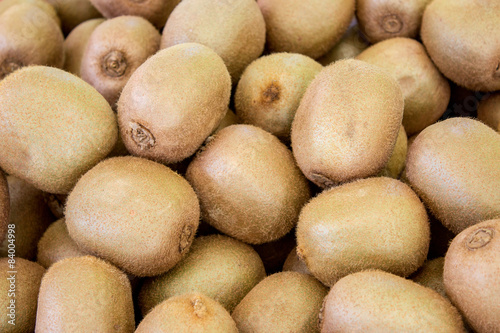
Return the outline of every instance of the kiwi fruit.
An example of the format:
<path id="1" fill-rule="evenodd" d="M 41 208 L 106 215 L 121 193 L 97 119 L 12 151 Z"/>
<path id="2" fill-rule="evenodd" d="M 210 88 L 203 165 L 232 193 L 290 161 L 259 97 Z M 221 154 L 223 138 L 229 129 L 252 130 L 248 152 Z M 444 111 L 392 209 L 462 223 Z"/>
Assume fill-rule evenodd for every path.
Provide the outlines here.
<path id="1" fill-rule="evenodd" d="M 449 229 L 457 234 L 468 227 L 481 221 L 500 217 L 500 169 L 497 164 L 500 159 L 500 134 L 477 120 L 466 118 L 450 118 L 430 126 L 423 130 L 417 137 L 409 149 L 407 158 L 406 175 L 412 187 L 419 195 L 431 212 Z"/>
<path id="2" fill-rule="evenodd" d="M 358 24 L 354 24 L 356 25 L 351 26 L 338 43 L 331 49 L 325 54 L 317 60 L 322 65 L 326 66 L 338 60 L 355 58 L 359 54 L 369 46 L 369 43 L 365 39 L 360 31 Z"/>
<path id="3" fill-rule="evenodd" d="M 40 285 L 45 269 L 36 263 L 20 258 L 0 258 L 0 292 L 2 296 L 0 298 L 1 315 L 0 324 L 0 331 L 4 333 L 22 333 L 34 331 L 37 312 L 37 303 Z"/>
<path id="4" fill-rule="evenodd" d="M 44 0 L 53 5 L 61 21 L 62 31 L 67 35 L 76 27 L 82 23 L 89 20 L 102 17 L 98 10 L 93 6 L 89 0 Z"/>
<path id="5" fill-rule="evenodd" d="M 106 100 L 91 86 L 76 76 L 59 69 L 41 66 L 30 66 L 16 71 L 0 82 L 0 137 L 0 167 L 10 174 L 24 180 L 43 191 L 56 194 L 65 194 L 69 192 L 80 177 L 108 154 L 116 143 L 118 133 L 116 117 Z"/>
<path id="6" fill-rule="evenodd" d="M 238 84 L 234 99 L 236 113 L 244 123 L 258 126 L 284 140 L 289 142 L 292 122 L 296 111 L 303 96 L 308 86 L 314 78 L 323 68 L 320 64 L 308 57 L 300 54 L 284 53 L 275 53 L 258 59 L 251 63 L 245 70 Z"/>
<path id="7" fill-rule="evenodd" d="M 35 333 L 53 332 L 134 332 L 135 325 L 131 286 L 127 276 L 114 266 L 100 259 L 90 256 L 70 258 L 56 263 L 49 268 L 43 277 L 40 288 L 36 321 Z"/>
<path id="8" fill-rule="evenodd" d="M 213 131 L 212 135 L 216 134 L 218 132 L 224 128 L 233 125 L 241 123 L 240 119 L 232 110 L 228 108 L 226 114 L 219 124 L 217 128 Z"/>
<path id="9" fill-rule="evenodd" d="M 481 333 L 498 332 L 500 327 L 500 283 L 499 279 L 500 261 L 498 254 L 500 250 L 500 218 L 481 222 L 464 230 L 454 238 L 445 257 L 443 278 L 446 292 L 452 302 L 461 312 L 467 321 L 476 332 Z"/>
<path id="10" fill-rule="evenodd" d="M 165 48 L 182 43 L 199 43 L 207 46 L 214 50 L 224 61 L 234 83 L 238 82 L 243 71 L 251 62 L 259 57 L 264 49 L 266 30 L 264 19 L 255 0 L 227 0 L 223 1 L 213 0 L 183 0 L 174 10 L 168 20 L 163 31 L 161 47 Z"/>
<path id="11" fill-rule="evenodd" d="M 28 3 L 10 6 L 4 13 L 0 15 L 0 80 L 16 70 L 22 67 L 30 65 L 43 65 L 61 68 L 64 63 L 64 48 L 63 46 L 64 38 L 60 28 L 56 21 L 45 11 L 39 7 Z"/>
<path id="12" fill-rule="evenodd" d="M 357 60 L 349 59 L 339 61 L 324 68 L 310 84 L 303 97 L 292 124 L 291 140 L 293 153 L 301 170 L 307 178 L 320 187 L 324 188 L 361 178 L 377 175 L 386 165 L 393 151 L 402 121 L 404 104 L 401 88 L 395 79 L 386 71 L 368 63 Z"/>
<path id="13" fill-rule="evenodd" d="M 195 193 L 187 181 L 167 167 L 158 163 L 144 159 L 129 156 L 106 159 L 81 177 L 68 198 L 66 208 L 66 222 L 69 234 L 82 250 L 107 260 L 125 271 L 138 277 L 159 275 L 173 267 L 188 251 L 198 227 L 200 212 L 198 200 Z"/>
<path id="14" fill-rule="evenodd" d="M 4 174 L 2 170 L 0 170 L 0 241 L 3 242 L 6 237 L 6 235 L 8 228 L 9 221 L 10 205 L 10 199 L 8 183 Z"/>
<path id="15" fill-rule="evenodd" d="M 444 297 L 448 297 L 446 295 L 443 279 L 444 257 L 439 257 L 434 259 L 426 261 L 422 267 L 414 274 L 410 277 L 413 281 L 419 284 L 434 290 L 440 294 Z"/>
<path id="16" fill-rule="evenodd" d="M 456 308 L 445 298 L 435 291 L 411 281 L 389 273 L 377 270 L 370 270 L 352 274 L 343 278 L 332 287 L 325 299 L 320 318 L 321 333 L 334 332 L 446 332 L 452 333 L 466 332 L 460 315 Z"/>
<path id="17" fill-rule="evenodd" d="M 249 292 L 237 306 L 232 315 L 240 333 L 253 332 L 317 332 L 317 320 L 321 307 L 322 302 L 328 291 L 326 287 L 311 276 L 293 272 L 281 272 L 269 276 L 263 280 Z"/>
<path id="18" fill-rule="evenodd" d="M 411 38 L 392 38 L 378 43 L 370 47 L 357 56 L 356 59 L 361 60 L 388 70 L 400 84 L 404 98 L 404 113 L 402 122 L 406 132 L 410 136 L 421 131 L 426 127 L 438 121 L 447 108 L 450 97 L 450 87 L 448 82 L 437 69 L 429 58 L 423 45 Z"/>
<path id="19" fill-rule="evenodd" d="M 181 333 L 239 333 L 235 323 L 226 309 L 214 300 L 200 293 L 189 293 L 173 297 L 157 305 L 143 320 L 139 325 L 134 333 L 148 333 L 152 332 L 159 333 L 168 333 L 172 332 Z"/>
<path id="20" fill-rule="evenodd" d="M 405 277 L 416 271 L 424 262 L 427 256 L 430 239 L 430 229 L 427 214 L 424 206 L 409 186 L 395 179 L 383 177 L 374 177 L 342 185 L 323 192 L 308 203 L 301 211 L 297 228 L 297 253 L 306 264 L 312 274 L 324 284 L 330 286 L 346 275 L 366 269 L 381 269 Z"/>
<path id="21" fill-rule="evenodd" d="M 250 125 L 232 125 L 221 130 L 197 155 L 190 164 L 186 173 L 186 177 L 198 195 L 204 220 L 220 231 L 232 237 L 250 244 L 263 244 L 279 239 L 288 233 L 295 225 L 301 208 L 310 197 L 310 190 L 307 182 L 295 164 L 292 154 L 278 138 L 260 128 Z"/>
<path id="22" fill-rule="evenodd" d="M 455 1 L 441 0 L 435 0 L 428 5 L 423 16 L 421 31 L 422 40 L 432 60 L 443 74 L 455 83 L 470 90 L 479 91 L 493 91 L 500 90 L 500 64 L 499 60 L 500 48 L 500 2 L 494 1 L 459 0 Z"/>
<path id="23" fill-rule="evenodd" d="M 64 42 L 65 57 L 64 70 L 76 75 L 77 76 L 81 76 L 81 67 L 83 55 L 91 35 L 98 26 L 106 20 L 100 18 L 88 20 L 75 27 L 66 38 Z"/>
<path id="24" fill-rule="evenodd" d="M 394 149 L 385 168 L 381 172 L 379 175 L 392 178 L 399 179 L 402 172 L 403 172 L 405 165 L 407 153 L 407 141 L 408 141 L 404 126 L 401 126 L 398 135 Z"/>
<path id="25" fill-rule="evenodd" d="M 477 118 L 498 132 L 500 132 L 500 93 L 497 93 L 482 101 L 479 104 L 477 112 Z"/>
<path id="26" fill-rule="evenodd" d="M 407 0 L 403 1 L 397 0 L 357 0 L 356 5 L 356 16 L 361 30 L 370 42 L 374 44 L 381 41 L 397 37 L 401 37 L 416 38 L 419 34 L 422 21 L 422 17 L 425 9 L 432 0 Z"/>
<path id="27" fill-rule="evenodd" d="M 2 15 L 6 10 L 15 5 L 22 4 L 28 4 L 33 5 L 38 7 L 47 13 L 51 17 L 52 17 L 59 27 L 61 23 L 60 19 L 54 7 L 46 0 L 2 0 L 0 3 L 0 15 Z"/>
<path id="28" fill-rule="evenodd" d="M 300 258 L 297 254 L 296 249 L 296 247 L 292 249 L 292 250 L 289 254 L 284 263 L 282 271 L 292 271 L 304 274 L 311 275 L 312 275 L 306 265 Z"/>
<path id="29" fill-rule="evenodd" d="M 256 0 L 266 21 L 266 46 L 269 52 L 273 53 L 280 52 L 300 53 L 315 59 L 321 57 L 336 44 L 347 30 L 354 16 L 355 0 L 337 0 L 333 1 L 311 0 L 307 1 L 297 0 Z"/>
<path id="30" fill-rule="evenodd" d="M 127 149 L 130 153 L 166 164 L 179 162 L 195 153 L 205 140 L 217 127 L 226 114 L 231 94 L 231 79 L 222 59 L 213 51 L 204 45 L 193 43 L 188 43 L 173 46 L 160 51 L 149 59 L 134 72 L 125 86 L 118 102 L 118 118 L 121 136 Z"/>

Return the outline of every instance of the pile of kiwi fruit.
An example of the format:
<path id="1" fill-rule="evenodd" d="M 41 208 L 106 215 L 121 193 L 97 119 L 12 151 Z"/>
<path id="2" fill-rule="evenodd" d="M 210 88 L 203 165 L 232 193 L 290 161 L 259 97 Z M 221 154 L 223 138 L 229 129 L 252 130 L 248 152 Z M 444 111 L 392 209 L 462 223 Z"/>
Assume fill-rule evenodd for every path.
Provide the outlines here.
<path id="1" fill-rule="evenodd" d="M 246 333 L 429 332 L 500 333 L 500 0 L 479 0 L 1 0 L 0 15 L 0 332 Z"/>

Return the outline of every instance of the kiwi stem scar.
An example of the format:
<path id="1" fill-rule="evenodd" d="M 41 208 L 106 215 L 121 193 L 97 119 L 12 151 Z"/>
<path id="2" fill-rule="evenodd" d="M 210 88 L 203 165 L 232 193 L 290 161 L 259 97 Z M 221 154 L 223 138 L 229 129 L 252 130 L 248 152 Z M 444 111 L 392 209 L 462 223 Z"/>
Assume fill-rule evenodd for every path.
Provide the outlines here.
<path id="1" fill-rule="evenodd" d="M 402 22 L 398 16 L 394 14 L 390 14 L 383 17 L 381 27 L 382 25 L 383 30 L 388 33 L 398 33 L 402 30 L 403 26 Z"/>
<path id="2" fill-rule="evenodd" d="M 130 126 L 131 131 L 130 133 L 132 139 L 137 145 L 141 149 L 146 150 L 150 149 L 155 146 L 156 141 L 153 135 L 147 128 L 142 125 L 138 123 L 131 123 Z"/>
<path id="3" fill-rule="evenodd" d="M 114 50 L 105 55 L 103 59 L 102 65 L 102 69 L 108 76 L 113 77 L 120 77 L 124 75 L 127 68 L 127 61 L 125 56 L 123 52 Z"/>

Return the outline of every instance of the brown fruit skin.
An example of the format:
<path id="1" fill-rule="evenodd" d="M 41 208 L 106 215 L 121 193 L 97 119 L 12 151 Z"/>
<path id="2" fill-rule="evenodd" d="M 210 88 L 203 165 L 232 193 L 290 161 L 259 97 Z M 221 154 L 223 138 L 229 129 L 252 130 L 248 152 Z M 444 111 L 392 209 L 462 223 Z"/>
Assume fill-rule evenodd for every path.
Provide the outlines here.
<path id="1" fill-rule="evenodd" d="M 357 56 L 356 59 L 361 60 L 388 70 L 400 84 L 405 102 L 403 119 L 402 123 L 408 135 L 411 136 L 421 131 L 426 127 L 438 121 L 446 110 L 450 99 L 450 85 L 438 70 L 429 58 L 423 45 L 413 39 L 405 38 L 393 38 L 378 43 L 370 47 Z"/>
<path id="2" fill-rule="evenodd" d="M 410 147 L 407 158 L 406 176 L 412 187 L 430 210 L 445 226 L 456 234 L 470 226 L 484 220 L 500 217 L 500 169 L 497 164 L 500 159 L 500 134 L 476 120 L 465 118 L 451 118 L 430 126 L 421 132 Z"/>
<path id="3" fill-rule="evenodd" d="M 82 58 L 81 69 L 81 77 L 103 95 L 110 105 L 114 108 L 123 88 L 135 70 L 150 57 L 158 51 L 161 37 L 159 32 L 150 22 L 141 17 L 133 16 L 122 16 L 105 21 L 96 27 L 89 39 Z"/>
<path id="4" fill-rule="evenodd" d="M 60 19 L 54 7 L 45 0 L 2 0 L 0 3 L 0 15 L 1 15 L 12 6 L 20 4 L 27 4 L 34 5 L 45 11 L 50 17 L 52 17 L 59 27 L 61 23 Z"/>
<path id="5" fill-rule="evenodd" d="M 231 91 L 231 80 L 223 61 L 215 52 L 202 44 L 188 43 L 174 46 L 160 51 L 148 60 L 135 71 L 125 86 L 118 102 L 118 118 L 122 138 L 128 150 L 134 155 L 154 160 L 166 164 L 172 164 L 181 161 L 195 153 L 205 140 L 216 128 L 227 112 Z"/>
<path id="6" fill-rule="evenodd" d="M 38 306 L 35 333 L 56 332 L 117 332 L 130 333 L 134 332 L 135 325 L 131 286 L 127 276 L 117 268 L 102 260 L 91 256 L 66 259 L 51 266 L 43 277 L 38 298 Z"/>
<path id="7" fill-rule="evenodd" d="M 266 33 L 265 21 L 259 8 L 254 0 L 183 0 L 175 9 L 170 16 L 163 31 L 161 49 L 183 43 L 200 43 L 212 49 L 223 59 L 232 78 L 232 83 L 237 83 L 243 71 L 250 63 L 261 55 L 264 49 Z"/>
<path id="8" fill-rule="evenodd" d="M 2 242 L 6 239 L 6 235 L 8 228 L 9 221 L 10 205 L 10 200 L 8 184 L 5 176 L 2 170 L 0 170 L 0 241 Z"/>
<path id="9" fill-rule="evenodd" d="M 64 61 L 64 48 L 63 46 L 64 38 L 60 28 L 54 19 L 42 9 L 34 5 L 28 4 L 13 5 L 0 16 L 0 80 L 14 71 L 22 67 L 30 65 L 41 65 L 62 68 Z"/>
<path id="10" fill-rule="evenodd" d="M 406 160 L 407 152 L 407 145 L 408 139 L 405 131 L 403 126 L 401 126 L 398 135 L 394 149 L 388 162 L 384 169 L 378 175 L 389 177 L 396 179 L 399 179 L 404 169 Z"/>
<path id="11" fill-rule="evenodd" d="M 44 0 L 53 5 L 61 21 L 62 30 L 66 36 L 76 27 L 80 24 L 86 21 L 102 17 L 102 16 L 92 4 L 89 0 Z"/>
<path id="12" fill-rule="evenodd" d="M 321 57 L 336 44 L 347 30 L 354 15 L 355 0 L 336 0 L 332 1 L 312 0 L 305 1 L 299 0 L 257 0 L 258 4 L 264 17 L 266 25 L 266 47 L 271 52 L 281 52 L 300 53 L 315 59 Z"/>
<path id="13" fill-rule="evenodd" d="M 423 286 L 434 290 L 440 294 L 444 297 L 447 297 L 445 290 L 443 279 L 444 257 L 440 257 L 427 261 L 416 273 L 411 276 L 411 278 L 414 282 L 418 283 Z"/>
<path id="14" fill-rule="evenodd" d="M 495 333 L 500 332 L 500 287 L 500 259 L 498 255 L 500 251 L 500 218 L 481 222 L 464 230 L 454 238 L 445 257 L 444 271 L 443 276 L 446 292 L 453 304 L 457 307 L 474 330 L 479 333 Z"/>
<path id="15" fill-rule="evenodd" d="M 326 66 L 338 60 L 355 58 L 359 54 L 369 46 L 369 43 L 365 40 L 360 31 L 358 25 L 354 25 L 345 33 L 340 41 L 331 49 L 325 54 L 317 60 L 321 65 Z"/>
<path id="16" fill-rule="evenodd" d="M 478 106 L 477 115 L 478 119 L 498 132 L 500 132 L 500 93 L 496 93 L 485 100 L 481 101 Z"/>
<path id="17" fill-rule="evenodd" d="M 300 209 L 310 197 L 310 191 L 307 182 L 295 164 L 292 154 L 275 136 L 257 127 L 249 125 L 234 125 L 221 130 L 200 152 L 193 160 L 187 170 L 186 177 L 197 193 L 200 200 L 203 219 L 223 233 L 250 244 L 262 244 L 281 238 L 295 226 Z"/>
<path id="18" fill-rule="evenodd" d="M 404 104 L 402 92 L 396 80 L 383 70 L 362 61 L 349 59 L 339 61 L 323 69 L 311 83 L 303 97 L 293 122 L 291 137 L 293 153 L 298 165 L 306 177 L 317 185 L 323 188 L 350 181 L 375 175 L 385 167 L 394 148 L 402 120 Z"/>
<path id="19" fill-rule="evenodd" d="M 361 30 L 370 42 L 374 44 L 387 39 L 398 37 L 403 37 L 416 38 L 420 30 L 423 14 L 426 7 L 432 0 L 407 0 L 403 1 L 395 0 L 357 0 L 356 16 Z"/>
<path id="20" fill-rule="evenodd" d="M 200 213 L 198 200 L 193 190 L 186 180 L 166 166 L 148 160 L 135 157 L 117 157 L 105 160 L 84 175 L 79 181 L 69 196 L 66 207 L 66 223 L 70 236 L 83 251 L 93 254 L 109 261 L 128 273 L 141 277 L 159 275 L 173 267 L 188 251 L 198 227 Z"/>
<path id="21" fill-rule="evenodd" d="M 0 258 L 0 292 L 2 296 L 0 298 L 1 315 L 0 324 L 0 331 L 4 333 L 22 333 L 34 331 L 37 312 L 37 302 L 39 290 L 42 278 L 45 272 L 43 267 L 33 262 L 20 258 L 15 258 L 14 269 L 9 262 L 10 258 Z M 11 300 L 15 300 L 14 318 L 7 316 L 12 311 L 8 308 Z M 7 280 L 15 275 L 15 282 L 11 284 L 12 280 Z M 15 325 L 7 322 L 14 319 Z M 15 273 L 10 272 L 15 271 Z"/>
<path id="22" fill-rule="evenodd" d="M 333 286 L 325 300 L 320 316 L 321 333 L 366 332 L 420 332 L 465 333 L 462 319 L 456 308 L 445 298 L 433 290 L 395 275 L 386 272 L 375 270 L 370 270 L 352 274 L 340 280 Z"/>
<path id="23" fill-rule="evenodd" d="M 181 333 L 239 333 L 235 323 L 228 312 L 218 303 L 212 299 L 200 293 L 188 293 L 168 299 L 157 306 L 147 315 L 139 325 L 134 333 L 168 333 L 172 332 Z"/>
<path id="24" fill-rule="evenodd" d="M 219 124 L 217 128 L 213 131 L 212 135 L 216 134 L 218 132 L 224 128 L 233 125 L 241 123 L 241 121 L 239 117 L 230 109 L 228 109 L 226 114 Z"/>
<path id="25" fill-rule="evenodd" d="M 313 276 L 307 267 L 307 266 L 300 258 L 297 254 L 296 250 L 296 246 L 290 253 L 287 258 L 283 266 L 283 271 L 293 271 L 304 274 Z"/>
<path id="26" fill-rule="evenodd" d="M 500 60 L 498 56 L 500 52 L 500 26 L 498 22 L 500 18 L 500 3 L 496 1 L 456 0 L 458 1 L 434 0 L 425 10 L 422 23 L 421 36 L 424 44 L 431 58 L 441 72 L 452 81 L 470 90 L 477 91 L 493 91 L 500 90 Z"/>

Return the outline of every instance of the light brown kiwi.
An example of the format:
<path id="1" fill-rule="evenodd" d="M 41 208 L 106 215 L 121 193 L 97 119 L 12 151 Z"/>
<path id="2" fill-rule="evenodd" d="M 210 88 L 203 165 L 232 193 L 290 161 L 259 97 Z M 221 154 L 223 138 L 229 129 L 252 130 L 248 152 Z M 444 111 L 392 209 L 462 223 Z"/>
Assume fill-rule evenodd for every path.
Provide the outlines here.
<path id="1" fill-rule="evenodd" d="M 161 333 L 168 333 L 172 332 L 181 333 L 239 333 L 235 323 L 228 312 L 219 303 L 208 297 L 200 293 L 188 293 L 182 295 L 173 297 L 157 305 L 143 320 L 139 325 L 134 333 L 148 333 L 152 332 Z"/>
<path id="2" fill-rule="evenodd" d="M 398 135 L 394 149 L 385 168 L 381 172 L 379 175 L 394 178 L 399 179 L 404 169 L 406 160 L 407 152 L 407 141 L 408 141 L 404 126 L 401 126 Z"/>
<path id="3" fill-rule="evenodd" d="M 300 102 L 308 86 L 314 78 L 323 68 L 320 64 L 308 57 L 300 54 L 284 53 L 275 53 L 257 59 L 247 67 L 238 83 L 234 99 L 236 113 L 244 123 L 258 126 L 284 140 L 289 142 L 292 122 Z"/>
<path id="4" fill-rule="evenodd" d="M 474 91 L 495 91 L 500 89 L 500 29 L 498 22 L 500 18 L 500 2 L 496 1 L 456 0 L 458 1 L 436 0 L 430 3 L 425 10 L 422 22 L 421 37 L 426 49 L 434 63 L 445 76 L 459 85 Z"/>
<path id="5" fill-rule="evenodd" d="M 1 169 L 0 172 L 0 241 L 4 242 L 8 228 L 9 220 L 10 206 L 10 202 L 9 189 L 7 181 L 5 175 Z"/>
<path id="6" fill-rule="evenodd" d="M 200 44 L 188 43 L 174 46 L 160 51 L 149 59 L 135 71 L 125 86 L 118 102 L 118 117 L 121 135 L 126 147 L 132 154 L 168 164 L 179 162 L 195 153 L 205 140 L 217 127 L 227 112 L 231 91 L 231 79 L 222 59 L 212 50 Z"/>
<path id="7" fill-rule="evenodd" d="M 34 331 L 37 312 L 37 301 L 42 277 L 45 273 L 45 269 L 36 263 L 20 258 L 14 258 L 0 258 L 0 292 L 2 296 L 0 298 L 1 315 L 0 324 L 0 331 L 6 333 L 21 333 Z"/>
<path id="8" fill-rule="evenodd" d="M 370 45 L 360 31 L 358 24 L 356 24 L 351 27 L 348 30 L 343 36 L 339 42 L 331 49 L 325 54 L 317 60 L 320 63 L 325 66 L 326 66 L 338 60 L 355 58 L 359 54 Z"/>
<path id="9" fill-rule="evenodd" d="M 241 123 L 240 119 L 232 110 L 228 108 L 226 114 L 219 124 L 217 128 L 213 131 L 212 135 L 216 134 L 218 132 L 224 128 L 233 125 Z"/>
<path id="10" fill-rule="evenodd" d="M 104 96 L 110 105 L 114 108 L 120 94 L 128 80 L 136 69 L 150 57 L 158 51 L 161 37 L 159 33 L 153 25 L 142 17 L 134 16 L 120 16 L 106 21 L 96 27 L 89 39 L 82 58 L 81 69 L 81 77 Z"/>
<path id="11" fill-rule="evenodd" d="M 194 191 L 186 180 L 166 166 L 148 160 L 135 157 L 116 157 L 105 160 L 81 177 L 68 198 L 66 206 L 66 223 L 70 236 L 83 251 L 96 255 L 109 261 L 125 271 L 139 277 L 159 275 L 172 268 L 189 250 L 198 226 L 200 213 L 198 200 Z"/>
<path id="12" fill-rule="evenodd" d="M 477 113 L 477 118 L 498 132 L 500 132 L 500 93 L 492 95 L 487 98 L 479 103 Z"/>
<path id="13" fill-rule="evenodd" d="M 284 272 L 271 275 L 263 280 L 248 293 L 233 311 L 232 315 L 240 333 L 253 332 L 317 332 L 317 320 L 323 299 L 327 294 L 327 288 L 311 276 L 293 272 Z"/>
<path id="14" fill-rule="evenodd" d="M 426 127 L 436 122 L 446 110 L 450 99 L 450 85 L 438 70 L 429 58 L 423 45 L 411 38 L 392 38 L 378 43 L 365 50 L 355 58 L 383 68 L 389 71 L 399 83 L 403 92 L 404 100 L 404 113 L 402 122 L 406 132 L 410 136 L 421 131 Z"/>
<path id="15" fill-rule="evenodd" d="M 9 7 L 0 17 L 0 80 L 9 74 L 22 67 L 30 65 L 43 65 L 61 68 L 64 63 L 64 50 L 63 46 L 64 38 L 60 28 L 56 21 L 45 11 L 34 5 L 25 3 Z"/>
<path id="16" fill-rule="evenodd" d="M 53 5 L 61 21 L 62 31 L 67 35 L 76 27 L 80 24 L 86 21 L 102 17 L 98 10 L 93 6 L 89 0 L 44 0 Z"/>
<path id="17" fill-rule="evenodd" d="M 430 126 L 420 133 L 411 146 L 408 152 L 406 171 L 406 175 L 412 187 L 419 195 L 429 209 L 445 226 L 456 234 L 470 226 L 484 220 L 500 217 L 500 170 L 498 162 L 500 158 L 500 134 L 477 120 L 466 118 L 451 118 Z"/>
<path id="18" fill-rule="evenodd" d="M 59 69 L 41 66 L 30 66 L 16 71 L 0 82 L 0 137 L 0 167 L 10 174 L 26 181 L 37 188 L 50 193 L 65 194 L 69 192 L 80 177 L 108 154 L 116 143 L 118 132 L 116 118 L 108 103 L 94 88 L 76 76 Z"/>
<path id="19" fill-rule="evenodd" d="M 127 276 L 114 266 L 100 259 L 90 256 L 70 258 L 54 264 L 47 271 L 43 277 L 38 298 L 38 303 L 35 333 L 52 332 L 117 332 L 130 333 L 134 332 L 135 325 L 131 286 Z"/>
<path id="20" fill-rule="evenodd" d="M 186 176 L 198 195 L 204 220 L 225 234 L 250 244 L 261 244 L 276 240 L 284 236 L 295 226 L 300 209 L 310 197 L 310 191 L 307 182 L 295 164 L 292 154 L 275 136 L 257 127 L 250 125 L 232 125 L 220 131 L 200 152 L 189 165 Z"/>
<path id="21" fill-rule="evenodd" d="M 257 2 L 263 14 L 266 25 L 266 46 L 270 53 L 281 52 L 300 53 L 315 59 L 321 57 L 336 44 L 347 30 L 354 16 L 355 0 L 342 1 L 338 0 L 333 1 L 311 0 L 307 1 L 295 0 L 258 0 Z"/>
<path id="22" fill-rule="evenodd" d="M 342 333 L 347 332 L 444 332 L 451 333 L 466 332 L 460 315 L 456 308 L 445 298 L 435 291 L 403 278 L 386 272 L 375 270 L 370 270 L 352 274 L 340 280 L 333 286 L 325 299 L 320 318 L 321 333 L 336 332 Z"/>
<path id="23" fill-rule="evenodd" d="M 426 261 L 422 267 L 414 274 L 410 277 L 413 281 L 419 284 L 434 290 L 440 294 L 444 297 L 448 297 L 446 295 L 443 279 L 444 257 L 439 257 L 434 259 Z"/>
<path id="24" fill-rule="evenodd" d="M 283 266 L 283 271 L 293 271 L 304 274 L 311 275 L 312 275 L 306 265 L 300 258 L 297 254 L 296 250 L 296 246 L 289 254 Z"/>
<path id="25" fill-rule="evenodd" d="M 404 104 L 401 88 L 397 82 L 388 72 L 373 65 L 357 60 L 349 59 L 339 61 L 324 68 L 311 83 L 303 97 L 292 124 L 291 138 L 293 153 L 298 165 L 306 177 L 320 187 L 324 188 L 361 178 L 377 175 L 386 165 L 394 148 L 402 121 Z"/>
<path id="26" fill-rule="evenodd" d="M 0 15 L 12 6 L 20 4 L 29 4 L 34 5 L 45 11 L 50 17 L 52 17 L 59 27 L 61 23 L 60 19 L 54 7 L 45 0 L 2 0 L 0 3 Z"/>

